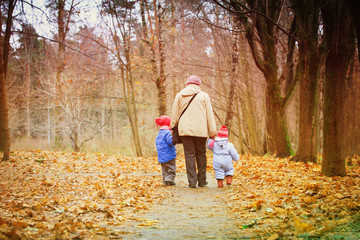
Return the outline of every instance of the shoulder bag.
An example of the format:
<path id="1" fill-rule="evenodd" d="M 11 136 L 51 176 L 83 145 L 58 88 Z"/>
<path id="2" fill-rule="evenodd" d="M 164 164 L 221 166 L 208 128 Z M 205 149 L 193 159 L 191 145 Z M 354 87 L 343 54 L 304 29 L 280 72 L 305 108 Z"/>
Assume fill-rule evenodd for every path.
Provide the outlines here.
<path id="1" fill-rule="evenodd" d="M 178 125 L 181 117 L 187 109 L 197 94 L 197 92 L 190 100 L 188 104 L 184 110 L 182 112 L 178 120 L 176 125 L 171 129 L 172 131 L 173 142 L 174 146 L 176 144 L 182 143 L 181 137 L 179 135 Z"/>

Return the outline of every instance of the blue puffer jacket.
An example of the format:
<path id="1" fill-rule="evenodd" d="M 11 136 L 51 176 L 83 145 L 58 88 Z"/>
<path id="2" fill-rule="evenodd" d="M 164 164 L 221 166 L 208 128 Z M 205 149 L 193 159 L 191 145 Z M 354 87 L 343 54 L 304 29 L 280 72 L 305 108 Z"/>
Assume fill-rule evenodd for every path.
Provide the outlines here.
<path id="1" fill-rule="evenodd" d="M 172 142 L 172 137 L 171 132 L 170 130 L 160 129 L 158 134 L 156 138 L 156 144 L 158 159 L 159 163 L 165 163 L 172 160 L 176 158 L 176 154 L 177 154 L 175 147 Z"/>

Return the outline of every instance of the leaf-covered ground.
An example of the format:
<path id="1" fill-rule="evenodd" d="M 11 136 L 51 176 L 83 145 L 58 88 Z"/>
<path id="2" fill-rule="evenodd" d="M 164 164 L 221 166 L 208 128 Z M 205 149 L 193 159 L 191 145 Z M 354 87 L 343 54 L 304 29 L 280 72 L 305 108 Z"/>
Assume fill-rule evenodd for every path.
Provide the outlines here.
<path id="1" fill-rule="evenodd" d="M 320 164 L 291 162 L 287 159 L 243 156 L 241 162 L 236 168 L 237 176 L 232 187 L 228 192 L 226 200 L 230 209 L 237 218 L 247 220 L 246 224 L 242 224 L 238 227 L 249 229 L 247 231 L 260 236 L 267 236 L 271 239 L 288 239 L 294 237 L 306 239 L 360 239 L 360 184 L 359 157 L 355 157 L 350 160 L 352 166 L 347 167 L 348 176 L 331 178 L 323 176 L 320 172 L 321 168 Z"/>
<path id="2" fill-rule="evenodd" d="M 125 235 L 119 229 L 129 221 L 136 221 L 141 227 L 155 227 L 156 223 L 138 217 L 151 210 L 153 205 L 173 198 L 172 191 L 177 191 L 180 187 L 162 187 L 160 168 L 156 158 L 127 158 L 102 154 L 92 154 L 34 151 L 16 151 L 11 153 L 11 161 L 0 162 L 0 239 L 117 239 Z M 243 156 L 236 167 L 233 185 L 223 189 L 223 195 L 214 190 L 213 197 L 225 202 L 229 213 L 235 221 L 235 225 L 240 231 L 240 235 L 272 239 L 360 239 L 360 183 L 359 158 L 355 156 L 347 168 L 348 176 L 332 178 L 325 177 L 320 174 L 320 165 L 291 162 L 287 159 L 268 157 Z M 177 171 L 185 174 L 184 161 L 181 155 L 177 161 Z M 209 172 L 211 172 L 211 155 L 208 160 L 209 164 Z M 208 187 L 208 195 L 213 190 Z M 185 191 L 195 191 L 189 188 Z"/>
<path id="3" fill-rule="evenodd" d="M 0 240 L 2 235 L 11 238 L 56 239 L 67 239 L 75 237 L 87 239 L 92 238 L 98 239 L 103 235 L 105 239 L 114 233 L 110 230 L 113 226 L 122 224 L 125 220 L 135 217 L 137 212 L 148 209 L 149 206 L 165 197 L 159 177 L 147 172 L 160 172 L 156 158 L 123 158 L 98 154 L 63 153 L 59 152 L 31 151 L 16 151 L 11 154 L 11 160 L 0 164 Z"/>

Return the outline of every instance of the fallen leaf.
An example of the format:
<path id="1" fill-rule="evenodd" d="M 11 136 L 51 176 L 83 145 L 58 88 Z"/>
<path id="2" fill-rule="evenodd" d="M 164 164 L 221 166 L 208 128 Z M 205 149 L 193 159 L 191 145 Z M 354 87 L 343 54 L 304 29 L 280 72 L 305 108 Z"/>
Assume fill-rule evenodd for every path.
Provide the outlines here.
<path id="1" fill-rule="evenodd" d="M 313 225 L 302 221 L 298 218 L 294 217 L 294 223 L 295 229 L 297 234 L 304 233 L 306 233 L 314 230 L 315 229 Z"/>

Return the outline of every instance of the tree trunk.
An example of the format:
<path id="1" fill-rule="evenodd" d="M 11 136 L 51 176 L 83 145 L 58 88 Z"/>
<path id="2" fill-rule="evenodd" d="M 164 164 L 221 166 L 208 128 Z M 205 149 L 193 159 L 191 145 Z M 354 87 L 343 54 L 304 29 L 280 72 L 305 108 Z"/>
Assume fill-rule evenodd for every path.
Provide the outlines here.
<path id="1" fill-rule="evenodd" d="M 234 23 L 234 29 L 232 33 L 232 58 L 231 67 L 232 67 L 230 75 L 230 84 L 229 88 L 227 101 L 226 106 L 226 111 L 225 124 L 229 130 L 231 130 L 232 124 L 232 122 L 234 115 L 233 107 L 235 98 L 236 88 L 236 84 L 238 68 L 239 58 L 238 48 L 239 38 L 239 32 L 238 23 Z"/>
<path id="2" fill-rule="evenodd" d="M 56 90 L 58 95 L 60 96 L 62 92 L 61 84 L 62 80 L 62 76 L 65 66 L 64 57 L 65 47 L 64 47 L 66 35 L 67 31 L 66 30 L 64 18 L 65 16 L 65 1 L 63 0 L 57 0 L 56 5 L 57 3 L 57 9 L 58 13 L 57 17 L 58 37 L 58 60 L 57 64 L 56 83 Z"/>
<path id="3" fill-rule="evenodd" d="M 31 124 L 30 109 L 31 85 L 30 72 L 30 68 L 29 57 L 28 55 L 26 62 L 26 74 L 25 72 L 26 78 L 26 133 L 27 137 L 30 137 L 31 135 Z"/>
<path id="4" fill-rule="evenodd" d="M 242 124 L 241 118 L 242 112 L 240 103 L 240 99 L 239 94 L 236 94 L 236 100 L 238 101 L 235 101 L 237 112 L 237 118 L 238 132 L 237 130 L 239 145 L 239 153 L 242 154 L 245 152 L 244 149 L 243 139 Z"/>
<path id="5" fill-rule="evenodd" d="M 101 116 L 101 126 L 103 126 L 105 122 L 106 108 L 109 100 L 104 97 L 102 97 L 101 100 L 102 105 Z M 102 75 L 101 78 L 102 84 L 101 88 L 102 96 L 106 96 L 106 82 L 104 78 L 104 75 Z M 100 134 L 101 138 L 102 143 L 105 139 L 107 134 L 106 135 L 105 129 L 101 129 L 101 130 Z M 95 127 L 96 129 L 96 126 Z"/>
<path id="6" fill-rule="evenodd" d="M 320 151 L 319 147 L 320 137 L 320 116 L 322 108 L 321 107 L 321 94 L 322 78 L 319 73 L 318 79 L 316 81 L 316 87 L 315 94 L 313 120 L 311 138 L 312 136 L 312 146 L 310 154 L 310 156 L 315 157 L 315 159 L 314 160 L 310 159 L 310 161 L 315 162 L 316 162 L 318 158 L 318 154 Z M 322 59 L 320 65 L 324 65 Z"/>
<path id="7" fill-rule="evenodd" d="M 159 12 L 161 9 L 160 2 L 157 7 L 157 5 L 156 0 L 153 0 L 154 10 L 156 25 L 156 33 L 158 42 L 159 60 L 159 75 L 156 80 L 156 85 L 158 93 L 159 115 L 166 115 L 167 110 L 166 95 L 166 86 L 165 65 L 165 57 L 162 31 L 163 17 L 164 12 Z"/>
<path id="8" fill-rule="evenodd" d="M 136 103 L 135 98 L 135 94 L 133 84 L 133 79 L 132 75 L 131 70 L 127 70 L 129 71 L 128 76 L 127 83 L 128 81 L 128 92 L 130 96 L 129 103 L 130 104 L 129 108 L 131 116 L 130 122 L 133 135 L 136 153 L 137 156 L 140 157 L 142 156 L 142 152 L 141 147 L 139 134 L 138 127 L 138 120 Z"/>
<path id="9" fill-rule="evenodd" d="M 47 137 L 48 145 L 50 148 L 51 142 L 51 135 L 52 126 L 51 128 L 52 123 L 51 118 L 51 94 L 48 94 L 47 105 Z M 48 83 L 49 91 L 50 93 L 51 80 L 52 79 L 48 78 Z"/>
<path id="10" fill-rule="evenodd" d="M 137 107 L 136 106 L 135 95 L 133 83 L 133 79 L 131 70 L 131 66 L 129 46 L 126 39 L 124 41 L 126 48 L 124 51 L 126 59 L 126 63 L 125 68 L 122 72 L 123 92 L 126 105 L 127 114 L 129 119 L 132 132 L 133 139 L 136 153 L 137 156 L 140 157 L 142 156 L 142 152 L 140 143 L 140 139 L 138 129 Z"/>
<path id="11" fill-rule="evenodd" d="M 295 160 L 306 162 L 308 161 L 315 162 L 317 157 L 316 146 L 313 144 L 317 142 L 314 138 L 316 136 L 315 131 L 315 119 L 316 101 L 317 82 L 319 78 L 320 64 L 320 56 L 321 52 L 318 48 L 319 44 L 318 34 L 319 20 L 319 4 L 317 1 L 305 0 L 292 0 L 292 7 L 294 10 L 298 30 L 297 35 L 299 42 L 298 74 L 300 82 L 300 100 L 299 123 L 299 142 Z"/>
<path id="12" fill-rule="evenodd" d="M 360 83 L 360 67 L 359 62 L 357 56 L 354 56 L 351 61 L 346 87 L 346 100 L 345 104 L 347 107 L 345 111 L 345 123 L 343 148 L 345 157 L 353 156 L 355 154 L 360 155 L 360 141 L 358 140 L 360 137 L 360 108 L 359 110 L 360 102 L 360 88 L 358 87 Z"/>
<path id="13" fill-rule="evenodd" d="M 355 26 L 356 35 L 357 39 L 358 57 L 359 63 L 360 61 L 360 15 L 358 11 L 358 1 L 350 0 L 345 0 L 347 9 L 350 11 L 350 14 L 352 18 L 352 20 Z"/>
<path id="14" fill-rule="evenodd" d="M 176 7 L 176 2 L 175 0 L 171 0 L 170 2 L 171 6 L 171 31 L 170 29 L 171 35 L 171 47 L 170 52 L 171 50 L 171 56 L 175 57 L 176 50 L 179 46 L 177 44 L 177 39 L 176 35 L 177 33 L 176 28 L 177 24 Z M 172 94 L 171 98 L 174 99 L 175 99 L 176 95 L 177 94 L 179 90 L 178 83 L 178 77 L 177 73 L 173 73 L 172 80 L 172 85 L 173 83 L 172 90 Z"/>
<path id="15" fill-rule="evenodd" d="M 9 159 L 11 142 L 10 133 L 8 114 L 8 105 L 6 93 L 6 89 L 7 69 L 9 55 L 10 43 L 11 30 L 13 19 L 13 11 L 18 0 L 9 0 L 8 5 L 6 20 L 6 27 L 4 36 L 2 35 L 2 31 L 0 31 L 0 151 L 3 151 L 3 161 Z M 3 15 L 1 8 L 0 11 L 0 29 L 2 28 L 3 22 L 2 23 Z"/>
<path id="16" fill-rule="evenodd" d="M 314 149 L 313 143 L 314 123 L 315 98 L 316 88 L 316 83 L 317 79 L 309 76 L 308 67 L 310 67 L 306 60 L 304 56 L 300 56 L 299 52 L 299 61 L 303 61 L 303 69 L 305 71 L 300 73 L 300 100 L 299 123 L 299 143 L 297 151 L 295 158 L 297 161 L 301 161 L 305 162 L 309 161 L 313 162 L 316 161 L 316 156 L 311 155 L 314 154 L 313 147 Z"/>
<path id="17" fill-rule="evenodd" d="M 345 159 L 342 152 L 342 146 L 344 123 L 344 103 L 346 84 L 346 76 L 350 61 L 355 51 L 355 32 L 349 12 L 344 6 L 344 0 L 323 0 L 321 9 L 323 18 L 327 54 L 325 66 L 324 99 L 324 137 L 322 173 L 327 176 L 346 176 Z"/>
<path id="18" fill-rule="evenodd" d="M 240 58 L 241 63 L 240 63 L 243 67 L 244 79 L 244 84 L 246 89 L 243 90 L 244 94 L 241 97 L 245 99 L 242 102 L 241 109 L 243 109 L 243 118 L 246 123 L 247 137 L 250 146 L 248 146 L 251 153 L 259 155 L 263 154 L 263 141 L 262 130 L 260 126 L 256 103 L 254 100 L 254 92 L 252 83 L 252 79 L 250 79 L 250 68 L 248 60 L 249 56 L 245 51 L 245 55 Z M 246 49 L 246 42 L 244 39 L 241 46 L 242 49 Z"/>
<path id="19" fill-rule="evenodd" d="M 287 49 L 288 49 L 286 60 L 286 66 L 284 70 L 283 69 L 283 73 L 285 77 L 285 90 L 286 92 L 289 91 L 292 85 L 296 80 L 294 74 L 294 50 L 296 42 L 296 39 L 292 37 L 288 37 Z M 295 34 L 297 26 L 296 25 L 296 18 L 295 16 L 292 22 L 290 30 L 290 34 Z"/>
<path id="20" fill-rule="evenodd" d="M 278 84 L 276 74 L 276 70 L 271 70 L 271 69 L 264 73 L 267 80 L 266 97 L 266 123 L 268 138 L 268 151 L 271 153 L 276 153 L 280 157 L 286 157 L 292 154 L 292 149 L 288 135 L 287 125 L 285 118 L 285 110 L 281 96 L 280 88 Z"/>
<path id="21" fill-rule="evenodd" d="M 79 152 L 80 150 L 79 144 L 78 133 L 77 129 L 73 129 L 71 135 L 70 133 L 70 138 L 72 142 L 74 152 Z"/>
<path id="22" fill-rule="evenodd" d="M 6 94 L 6 79 L 3 67 L 0 68 L 0 114 L 1 112 L 0 119 L 0 151 L 3 151 L 3 156 L 2 160 L 7 160 L 9 159 L 10 147 L 10 133 L 8 115 L 8 106 Z M 1 66 L 3 66 L 3 61 L 0 60 L 0 62 Z M 2 58 L 2 55 L 0 55 L 0 58 Z"/>
<path id="23" fill-rule="evenodd" d="M 165 57 L 162 28 L 162 13 L 157 12 L 161 7 L 158 8 L 156 1 L 157 0 L 153 0 L 153 4 L 155 17 L 155 21 L 156 25 L 155 27 L 156 37 L 155 37 L 152 26 L 150 17 L 149 22 L 150 33 L 151 37 L 149 38 L 147 31 L 145 12 L 147 4 L 146 5 L 146 0 L 141 0 L 140 6 L 140 10 L 142 22 L 142 30 L 143 40 L 146 44 L 150 52 L 150 60 L 152 71 L 152 78 L 156 85 L 157 90 L 158 106 L 158 111 L 159 115 L 166 115 L 167 109 L 166 94 L 166 90 L 165 61 Z M 158 43 L 159 59 L 159 71 L 156 62 L 156 51 L 154 42 L 156 38 Z"/>

